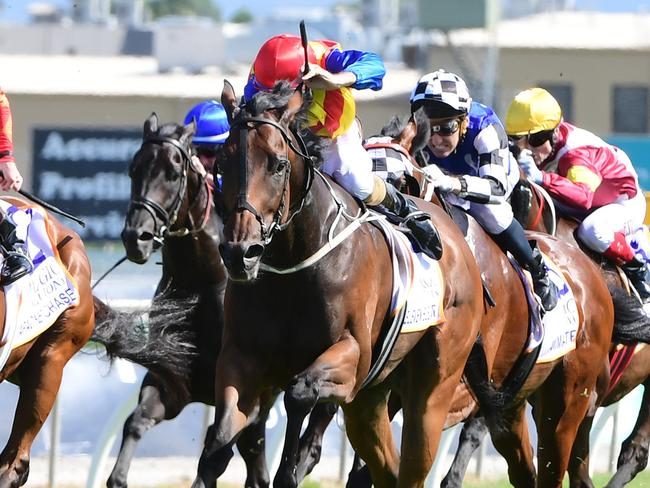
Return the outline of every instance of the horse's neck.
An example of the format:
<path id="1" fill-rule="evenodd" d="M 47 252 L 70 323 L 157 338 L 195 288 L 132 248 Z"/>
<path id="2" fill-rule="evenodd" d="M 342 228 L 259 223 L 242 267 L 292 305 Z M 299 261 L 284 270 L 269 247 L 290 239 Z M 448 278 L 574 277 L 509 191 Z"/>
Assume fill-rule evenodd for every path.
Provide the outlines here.
<path id="1" fill-rule="evenodd" d="M 172 230 L 187 229 L 191 232 L 186 236 L 166 237 L 162 251 L 163 259 L 163 273 L 180 286 L 200 286 L 205 283 L 224 280 L 226 275 L 220 256 L 218 247 L 220 242 L 221 221 L 216 212 L 210 195 L 203 182 L 200 187 L 194 191 L 188 189 L 189 195 L 188 210 L 180 215 Z M 208 205 L 208 218 L 203 226 L 206 213 L 206 205 Z"/>
<path id="2" fill-rule="evenodd" d="M 352 196 L 324 175 L 314 173 L 313 182 L 300 212 L 293 217 L 289 226 L 283 231 L 276 234 L 268 248 L 269 264 L 278 267 L 289 267 L 298 263 L 311 256 L 327 244 L 332 225 L 336 225 L 335 234 L 351 222 L 343 217 L 337 220 L 338 208 L 336 200 L 344 204 L 344 211 L 349 215 L 356 215 L 359 211 L 359 206 Z"/>

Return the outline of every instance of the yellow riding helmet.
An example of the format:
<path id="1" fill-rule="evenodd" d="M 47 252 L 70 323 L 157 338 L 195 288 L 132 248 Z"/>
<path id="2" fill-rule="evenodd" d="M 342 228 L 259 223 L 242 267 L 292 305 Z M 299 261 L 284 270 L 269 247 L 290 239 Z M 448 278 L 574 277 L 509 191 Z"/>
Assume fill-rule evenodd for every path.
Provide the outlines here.
<path id="1" fill-rule="evenodd" d="M 561 106 L 549 92 L 541 88 L 531 88 L 523 91 L 517 94 L 509 106 L 506 117 L 506 131 L 508 135 L 519 136 L 553 129 L 560 123 L 562 116 Z"/>

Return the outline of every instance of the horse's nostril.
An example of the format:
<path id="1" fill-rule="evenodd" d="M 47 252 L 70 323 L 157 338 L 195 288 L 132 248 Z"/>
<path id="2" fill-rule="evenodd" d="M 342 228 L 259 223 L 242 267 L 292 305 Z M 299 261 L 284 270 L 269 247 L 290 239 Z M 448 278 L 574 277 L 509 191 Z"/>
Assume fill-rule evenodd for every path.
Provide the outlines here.
<path id="1" fill-rule="evenodd" d="M 254 244 L 250 246 L 249 246 L 245 253 L 244 258 L 247 259 L 252 259 L 260 257 L 263 254 L 264 250 L 264 246 L 260 244 Z"/>
<path id="2" fill-rule="evenodd" d="M 138 235 L 138 240 L 143 241 L 148 241 L 153 240 L 154 236 L 152 233 L 148 232 L 145 231 L 145 232 L 140 233 L 139 237 Z"/>

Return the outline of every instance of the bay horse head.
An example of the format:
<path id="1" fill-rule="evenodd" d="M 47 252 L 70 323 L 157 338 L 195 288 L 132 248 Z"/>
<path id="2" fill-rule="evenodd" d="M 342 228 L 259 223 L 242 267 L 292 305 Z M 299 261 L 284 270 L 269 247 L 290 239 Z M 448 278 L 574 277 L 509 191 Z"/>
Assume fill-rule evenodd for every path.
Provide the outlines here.
<path id="1" fill-rule="evenodd" d="M 134 156 L 128 173 L 131 178 L 131 198 L 121 236 L 129 260 L 141 264 L 147 261 L 152 252 L 161 246 L 166 236 L 174 233 L 173 227 L 182 211 L 185 212 L 191 204 L 188 200 L 187 190 L 193 167 L 191 141 L 195 128 L 194 121 L 184 126 L 175 124 L 165 124 L 159 127 L 157 115 L 153 113 L 144 123 L 143 139 L 142 146 Z M 202 176 L 195 172 L 195 178 L 200 180 Z"/>
<path id="2" fill-rule="evenodd" d="M 222 94 L 222 102 L 231 120 L 230 136 L 224 144 L 219 162 L 219 168 L 222 178 L 222 191 L 217 206 L 221 211 L 224 224 L 224 241 L 219 248 L 231 280 L 245 282 L 253 281 L 258 274 L 262 257 L 277 231 L 282 230 L 301 209 L 308 192 L 311 180 L 311 159 L 301 136 L 299 127 L 302 122 L 302 114 L 307 103 L 300 90 L 294 90 L 288 83 L 280 82 L 271 93 L 257 93 L 245 106 L 237 108 L 233 88 L 227 83 Z"/>

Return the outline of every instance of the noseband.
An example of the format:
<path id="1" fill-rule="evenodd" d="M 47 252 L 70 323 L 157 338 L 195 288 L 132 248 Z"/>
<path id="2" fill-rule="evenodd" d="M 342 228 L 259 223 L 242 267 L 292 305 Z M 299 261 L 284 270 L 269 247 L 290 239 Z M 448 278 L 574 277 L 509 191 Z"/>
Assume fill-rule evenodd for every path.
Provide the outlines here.
<path id="1" fill-rule="evenodd" d="M 166 143 L 170 144 L 180 151 L 183 162 L 183 168 L 179 188 L 173 201 L 169 212 L 159 204 L 146 196 L 131 199 L 129 206 L 128 213 L 138 209 L 143 209 L 149 213 L 153 219 L 154 223 L 154 239 L 158 244 L 162 245 L 166 236 L 176 237 L 187 235 L 190 231 L 183 229 L 179 231 L 171 231 L 170 228 L 177 220 L 187 187 L 188 177 L 188 172 L 191 165 L 191 157 L 187 148 L 182 145 L 179 140 L 165 136 L 154 136 L 143 139 L 142 148 L 147 144 L 157 144 L 162 145 Z M 206 216 L 211 204 L 209 194 L 208 197 Z M 159 227 L 158 223 L 162 221 L 162 225 Z M 204 219 L 204 226 L 207 219 Z"/>
<path id="2" fill-rule="evenodd" d="M 251 212 L 260 225 L 261 231 L 261 239 L 265 246 L 269 244 L 275 232 L 284 230 L 298 213 L 302 210 L 306 196 L 312 184 L 314 167 L 312 157 L 308 155 L 305 143 L 301 136 L 295 131 L 291 129 L 291 136 L 286 128 L 273 120 L 261 117 L 243 117 L 234 121 L 230 128 L 240 128 L 239 139 L 240 158 L 239 179 L 239 189 L 236 206 L 232 212 L 245 210 Z M 271 224 L 267 226 L 259 212 L 248 200 L 248 176 L 247 153 L 248 130 L 264 124 L 271 126 L 278 130 L 287 144 L 287 150 L 285 156 L 279 160 L 285 164 L 283 189 L 279 204 Z M 288 190 L 291 170 L 291 163 L 288 153 L 288 147 L 305 161 L 308 173 L 301 197 L 297 206 L 292 212 L 290 208 L 290 215 L 284 223 L 280 223 L 286 207 L 285 198 Z M 228 221 L 229 215 L 224 215 L 224 222 Z M 300 147 L 295 146 L 294 138 L 298 143 Z"/>

